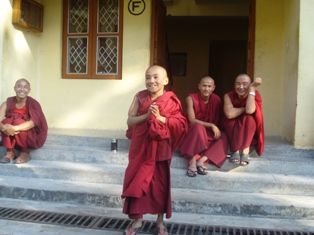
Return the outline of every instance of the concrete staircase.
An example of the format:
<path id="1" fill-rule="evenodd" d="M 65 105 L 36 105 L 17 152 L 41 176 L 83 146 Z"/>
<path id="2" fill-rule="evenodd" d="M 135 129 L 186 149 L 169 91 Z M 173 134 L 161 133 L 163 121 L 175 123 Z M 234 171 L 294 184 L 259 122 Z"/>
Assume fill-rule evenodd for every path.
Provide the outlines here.
<path id="1" fill-rule="evenodd" d="M 249 219 L 298 220 L 305 230 L 314 230 L 314 150 L 301 150 L 295 149 L 286 142 L 278 138 L 266 138 L 265 154 L 261 157 L 253 154 L 249 165 L 245 167 L 237 166 L 226 161 L 220 169 L 210 165 L 206 166 L 210 171 L 208 175 L 192 178 L 186 177 L 186 164 L 185 159 L 181 158 L 178 152 L 174 154 L 172 162 L 172 189 L 173 211 L 181 215 L 185 215 L 186 223 L 193 222 L 192 217 L 199 221 L 206 216 L 222 218 L 221 221 L 226 221 L 230 217 L 233 221 Z M 121 132 L 111 131 L 50 129 L 46 144 L 40 149 L 31 151 L 32 160 L 26 164 L 16 165 L 12 163 L 0 165 L 0 198 L 24 201 L 26 203 L 43 202 L 60 208 L 60 204 L 90 208 L 100 207 L 109 210 L 114 210 L 122 217 L 121 208 L 123 204 L 121 195 L 124 172 L 128 162 L 128 148 L 130 143 Z M 118 151 L 114 153 L 110 151 L 110 138 L 118 138 Z M 4 155 L 6 150 L 1 146 L 0 155 Z M 237 223 L 232 226 L 242 225 Z"/>

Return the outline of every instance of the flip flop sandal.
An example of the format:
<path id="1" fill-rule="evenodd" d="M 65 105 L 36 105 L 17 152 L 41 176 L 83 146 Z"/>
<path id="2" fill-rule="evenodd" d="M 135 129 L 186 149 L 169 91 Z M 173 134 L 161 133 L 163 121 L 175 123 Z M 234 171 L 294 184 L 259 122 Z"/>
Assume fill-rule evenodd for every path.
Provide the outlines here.
<path id="1" fill-rule="evenodd" d="M 12 151 L 8 151 L 4 157 L 0 160 L 0 163 L 9 163 L 14 159 L 15 155 L 16 154 Z"/>
<path id="2" fill-rule="evenodd" d="M 242 154 L 240 160 L 240 164 L 241 166 L 245 166 L 249 164 L 250 161 L 249 154 Z"/>
<path id="3" fill-rule="evenodd" d="M 203 166 L 197 166 L 197 173 L 201 175 L 207 175 L 208 173 Z"/>
<path id="4" fill-rule="evenodd" d="M 139 226 L 141 227 L 133 228 L 132 225 L 131 225 L 127 228 L 127 232 L 126 234 L 125 230 L 123 234 L 126 235 L 135 235 L 139 232 L 140 232 L 141 229 L 143 225 Z"/>
<path id="5" fill-rule="evenodd" d="M 188 175 L 186 176 L 192 177 L 196 177 L 197 175 L 197 171 L 194 171 L 190 169 L 188 169 L 186 173 Z"/>
<path id="6" fill-rule="evenodd" d="M 235 152 L 232 152 L 230 159 L 229 157 L 229 162 L 239 165 L 237 164 L 240 164 L 240 159 L 241 161 L 239 153 Z"/>
<path id="7" fill-rule="evenodd" d="M 16 159 L 14 163 L 17 164 L 22 164 L 27 162 L 32 159 L 31 158 L 30 154 L 29 154 L 22 152 L 20 154 Z"/>
<path id="8" fill-rule="evenodd" d="M 160 228 L 156 227 L 156 235 L 168 235 L 168 232 L 166 227 L 162 228 Z"/>

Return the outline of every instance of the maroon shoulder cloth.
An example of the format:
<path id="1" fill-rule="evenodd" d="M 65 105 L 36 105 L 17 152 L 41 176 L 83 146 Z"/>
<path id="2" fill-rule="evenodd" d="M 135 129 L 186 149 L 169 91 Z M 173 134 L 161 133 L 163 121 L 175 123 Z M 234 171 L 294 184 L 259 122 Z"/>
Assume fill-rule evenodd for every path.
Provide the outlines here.
<path id="1" fill-rule="evenodd" d="M 125 173 L 122 197 L 134 197 L 138 198 L 146 195 L 155 169 L 155 162 L 160 161 L 171 161 L 172 155 L 174 151 L 179 145 L 185 136 L 187 129 L 187 123 L 186 119 L 182 114 L 182 108 L 179 100 L 174 93 L 170 91 L 166 92 L 161 96 L 154 100 L 151 100 L 148 90 L 139 91 L 136 96 L 140 104 L 138 112 L 138 116 L 147 113 L 150 105 L 155 102 L 159 106 L 160 115 L 166 117 L 166 122 L 165 124 L 157 120 L 155 116 L 152 113 L 146 121 L 137 125 L 131 127 L 127 133 L 132 135 L 127 135 L 132 139 L 129 152 L 129 163 Z"/>
<path id="2" fill-rule="evenodd" d="M 197 93 L 189 94 L 193 101 L 193 106 L 195 114 L 195 118 L 202 121 L 207 122 L 213 123 L 217 126 L 219 126 L 220 119 L 221 115 L 221 100 L 219 96 L 213 93 L 210 96 L 209 102 L 205 104 L 201 96 L 200 92 Z"/>
<path id="3" fill-rule="evenodd" d="M 31 129 L 27 131 L 28 135 L 27 142 L 28 147 L 37 149 L 43 146 L 46 140 L 48 131 L 48 126 L 44 115 L 40 105 L 36 100 L 29 96 L 28 95 L 26 102 L 26 104 L 27 114 L 22 116 L 22 118 L 26 121 L 32 120 L 35 126 Z M 7 102 L 6 117 L 11 118 L 9 117 L 14 117 L 14 115 L 22 115 L 20 114 L 16 114 L 14 111 L 16 103 L 16 98 L 15 96 L 13 97 L 9 97 L 6 102 Z"/>
<path id="4" fill-rule="evenodd" d="M 259 156 L 261 156 L 264 150 L 264 142 L 265 144 L 264 135 L 264 126 L 263 117 L 262 102 L 262 98 L 258 90 L 256 90 L 255 93 L 255 99 L 256 111 L 251 115 L 254 119 L 256 124 L 256 129 L 250 146 L 254 146 L 256 151 Z M 231 132 L 236 133 L 241 132 L 236 128 L 241 128 L 242 124 L 238 125 L 239 122 L 243 121 L 248 114 L 242 114 L 242 115 L 236 118 L 230 119 L 225 118 L 224 116 L 223 125 L 227 134 Z M 247 101 L 247 97 L 240 102 L 238 99 L 237 93 L 235 91 L 231 91 L 227 93 L 234 107 L 238 108 L 239 107 L 245 107 Z M 229 141 L 232 146 L 232 141 L 238 141 L 235 139 Z"/>

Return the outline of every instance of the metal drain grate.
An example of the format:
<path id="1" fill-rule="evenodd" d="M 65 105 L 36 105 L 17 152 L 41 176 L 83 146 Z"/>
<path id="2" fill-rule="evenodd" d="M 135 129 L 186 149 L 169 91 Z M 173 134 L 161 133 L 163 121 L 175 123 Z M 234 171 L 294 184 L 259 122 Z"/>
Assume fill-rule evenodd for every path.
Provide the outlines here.
<path id="1" fill-rule="evenodd" d="M 111 218 L 100 216 L 77 215 L 71 214 L 29 210 L 9 208 L 0 207 L 0 219 L 48 224 L 87 228 L 102 230 L 123 231 L 133 222 L 127 219 Z M 273 230 L 242 228 L 223 227 L 219 226 L 196 225 L 175 223 L 166 223 L 169 233 L 169 234 L 176 235 L 314 235 L 314 232 L 291 231 Z M 148 221 L 143 221 L 143 226 L 141 230 L 141 234 L 154 234 L 156 223 Z"/>

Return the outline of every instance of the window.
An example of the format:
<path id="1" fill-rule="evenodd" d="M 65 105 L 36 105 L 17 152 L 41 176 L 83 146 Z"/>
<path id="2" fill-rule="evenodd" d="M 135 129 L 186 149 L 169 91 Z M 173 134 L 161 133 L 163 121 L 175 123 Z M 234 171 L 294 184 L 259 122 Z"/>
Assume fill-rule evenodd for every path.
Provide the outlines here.
<path id="1" fill-rule="evenodd" d="M 91 79 L 122 79 L 122 24 L 123 0 L 63 0 L 63 11 L 64 15 L 63 24 L 63 38 L 62 61 L 62 78 Z"/>
<path id="2" fill-rule="evenodd" d="M 43 20 L 44 6 L 32 0 L 14 0 L 13 2 L 13 6 L 12 23 L 16 24 L 25 28 L 32 30 L 36 32 L 43 32 Z"/>

